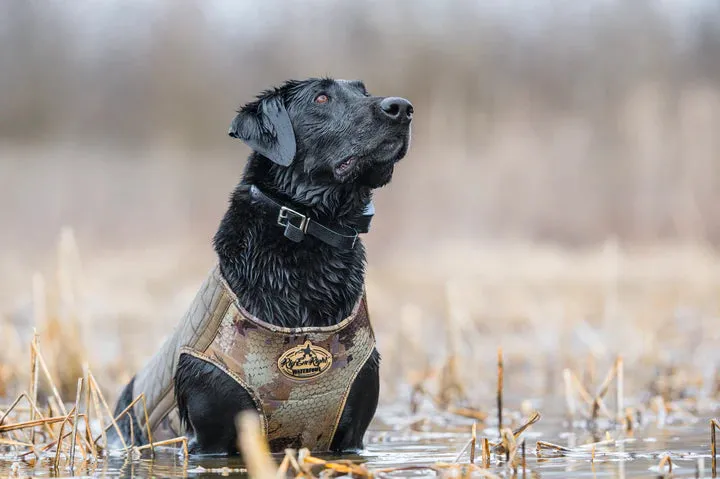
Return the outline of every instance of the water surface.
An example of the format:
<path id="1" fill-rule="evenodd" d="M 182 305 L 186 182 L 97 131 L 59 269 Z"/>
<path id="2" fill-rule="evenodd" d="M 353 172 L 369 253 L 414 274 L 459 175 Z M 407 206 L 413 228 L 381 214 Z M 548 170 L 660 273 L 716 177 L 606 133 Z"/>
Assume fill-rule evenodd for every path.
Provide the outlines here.
<path id="1" fill-rule="evenodd" d="M 703 418 L 692 418 L 674 423 L 660 425 L 651 421 L 630 433 L 612 428 L 609 432 L 614 439 L 613 443 L 595 446 L 595 459 L 591 461 L 591 447 L 577 447 L 589 442 L 605 440 L 606 430 L 590 431 L 583 427 L 570 428 L 560 412 L 544 413 L 541 420 L 522 436 L 526 439 L 526 464 L 525 477 L 542 478 L 633 478 L 662 476 L 657 467 L 663 456 L 670 455 L 673 465 L 673 477 L 710 477 L 709 427 Z M 415 466 L 431 466 L 438 463 L 468 463 L 468 453 L 459 454 L 470 438 L 471 420 L 437 413 L 429 414 L 425 411 L 411 416 L 406 405 L 381 408 L 366 438 L 366 448 L 360 453 L 341 457 L 366 464 L 369 469 Z M 78 466 L 72 471 L 67 468 L 60 471 L 60 477 L 188 477 L 193 478 L 248 477 L 243 465 L 237 458 L 217 457 L 191 457 L 186 459 L 174 448 L 161 448 L 153 460 L 147 455 L 137 458 L 111 457 L 92 465 Z M 0 456 L 0 477 L 18 476 L 56 477 L 50 467 L 50 460 L 42 460 L 35 466 Z M 573 452 L 555 458 L 551 452 L 538 457 L 534 446 L 538 439 L 571 448 Z M 385 474 L 390 477 L 438 477 L 432 469 L 417 469 Z M 513 473 L 494 457 L 491 471 L 505 477 L 513 477 Z M 497 437 L 497 432 L 490 419 L 489 425 L 478 427 L 478 436 L 486 436 L 492 440 Z M 517 477 L 524 477 L 521 467 L 517 472 Z"/>

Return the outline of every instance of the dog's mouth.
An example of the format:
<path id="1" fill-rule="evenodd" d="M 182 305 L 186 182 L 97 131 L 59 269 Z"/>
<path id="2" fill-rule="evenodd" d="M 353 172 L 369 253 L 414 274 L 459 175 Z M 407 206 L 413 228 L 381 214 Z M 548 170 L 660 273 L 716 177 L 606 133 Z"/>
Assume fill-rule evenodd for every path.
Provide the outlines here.
<path id="1" fill-rule="evenodd" d="M 357 162 L 357 157 L 352 156 L 345 159 L 335 166 L 334 169 L 335 174 L 339 177 L 343 177 L 349 173 Z"/>
<path id="2" fill-rule="evenodd" d="M 373 149 L 363 153 L 355 152 L 352 156 L 348 156 L 333 165 L 333 173 L 336 179 L 345 182 L 355 174 L 367 169 L 381 168 L 392 165 L 399 161 L 406 154 L 409 142 L 407 138 L 402 138 L 383 141 Z"/>

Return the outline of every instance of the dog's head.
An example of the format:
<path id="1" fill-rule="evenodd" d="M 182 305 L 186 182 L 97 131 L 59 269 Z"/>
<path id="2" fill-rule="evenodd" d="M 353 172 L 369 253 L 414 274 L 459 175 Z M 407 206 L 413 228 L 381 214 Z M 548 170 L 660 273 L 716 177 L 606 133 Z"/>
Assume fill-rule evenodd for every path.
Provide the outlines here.
<path id="1" fill-rule="evenodd" d="M 257 153 L 270 161 L 269 167 L 276 172 L 275 177 L 282 177 L 293 183 L 302 183 L 304 188 L 331 184 L 377 188 L 390 182 L 395 164 L 406 154 L 410 141 L 410 126 L 414 109 L 408 100 L 396 97 L 379 97 L 370 95 L 362 82 L 314 78 L 301 81 L 290 81 L 278 88 L 263 92 L 257 100 L 242 107 L 230 125 L 229 136 L 241 139 Z"/>

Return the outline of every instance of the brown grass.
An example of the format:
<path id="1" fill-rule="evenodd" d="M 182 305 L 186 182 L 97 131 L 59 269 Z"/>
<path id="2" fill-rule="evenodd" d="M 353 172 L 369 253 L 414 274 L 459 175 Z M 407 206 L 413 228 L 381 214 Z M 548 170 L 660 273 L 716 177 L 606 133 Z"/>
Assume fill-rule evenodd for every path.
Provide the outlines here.
<path id="1" fill-rule="evenodd" d="M 107 428 L 103 428 L 94 441 L 91 434 L 92 426 L 90 419 L 93 405 L 101 426 L 105 417 L 109 418 L 110 426 L 115 428 L 123 445 L 121 451 L 127 454 L 132 452 L 138 454 L 147 449 L 154 453 L 154 447 L 181 444 L 186 458 L 188 454 L 187 440 L 183 437 L 155 443 L 148 429 L 149 444 L 137 448 L 126 443 L 116 421 L 128 412 L 129 407 L 114 418 L 91 370 L 87 367 L 85 377 L 78 377 L 74 404 L 68 413 L 65 407 L 66 403 L 59 394 L 55 382 L 45 366 L 39 342 L 39 336 L 34 333 L 30 347 L 31 355 L 30 367 L 31 373 L 30 394 L 22 393 L 7 407 L 0 407 L 0 447 L 11 448 L 4 454 L 13 453 L 18 460 L 32 454 L 37 460 L 51 454 L 53 467 L 57 473 L 64 461 L 72 472 L 76 462 L 76 457 L 82 458 L 82 464 L 98 462 L 109 449 L 105 433 Z M 38 370 L 43 369 L 47 386 L 54 394 L 46 399 L 48 411 L 53 410 L 49 402 L 56 402 L 58 409 L 62 411 L 62 416 L 43 416 L 37 394 L 40 384 Z M 147 410 L 145 404 L 145 397 L 141 395 L 133 401 L 130 407 L 139 401 L 143 406 L 147 421 Z M 80 421 L 84 422 L 84 429 L 81 433 L 78 428 Z M 30 407 L 24 408 L 18 407 L 24 400 Z M 105 440 L 102 446 L 97 443 L 101 438 Z"/>

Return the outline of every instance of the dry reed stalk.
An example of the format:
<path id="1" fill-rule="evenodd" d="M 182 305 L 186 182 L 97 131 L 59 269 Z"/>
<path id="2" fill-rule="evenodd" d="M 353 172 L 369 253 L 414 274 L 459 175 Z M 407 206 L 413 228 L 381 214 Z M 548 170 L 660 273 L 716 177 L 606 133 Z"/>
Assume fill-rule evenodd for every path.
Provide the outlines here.
<path id="1" fill-rule="evenodd" d="M 289 460 L 290 465 L 292 466 L 293 470 L 299 474 L 303 474 L 302 473 L 299 463 L 297 461 L 297 451 L 293 449 L 286 449 L 285 452 L 286 452 L 286 456 Z"/>
<path id="2" fill-rule="evenodd" d="M 77 434 L 78 415 L 83 386 L 83 378 L 78 378 L 76 394 L 76 399 L 74 407 L 73 425 L 71 441 L 70 458 L 70 462 L 71 468 L 74 463 Z"/>
<path id="3" fill-rule="evenodd" d="M 572 452 L 569 448 L 551 443 L 543 441 L 537 441 L 536 446 L 536 451 L 538 455 L 544 450 L 552 450 L 564 454 Z"/>
<path id="4" fill-rule="evenodd" d="M 83 366 L 83 378 L 85 386 L 85 401 L 84 399 L 85 407 L 85 417 L 84 419 L 86 424 L 85 435 L 85 439 L 89 444 L 90 449 L 93 459 L 97 459 L 98 453 L 96 445 L 92 438 L 91 423 L 92 423 L 91 416 L 92 403 L 91 400 L 91 388 L 88 374 L 89 370 L 89 365 L 86 361 Z"/>
<path id="5" fill-rule="evenodd" d="M 85 414 L 87 415 L 87 419 L 90 424 L 91 420 L 91 403 L 89 382 L 88 373 L 89 369 L 89 365 L 86 361 L 83 365 L 83 375 L 85 386 L 86 384 L 85 391 Z"/>
<path id="6" fill-rule="evenodd" d="M 672 474 L 673 465 L 671 457 L 669 455 L 665 455 L 661 460 L 658 466 L 659 471 L 662 472 L 666 464 L 667 464 L 669 473 Z"/>
<path id="7" fill-rule="evenodd" d="M 624 415 L 624 362 L 623 357 L 619 355 L 616 360 L 616 368 L 617 376 L 616 387 L 616 396 L 617 418 L 618 422 L 622 422 Z"/>
<path id="8" fill-rule="evenodd" d="M 250 476 L 259 479 L 274 479 L 277 473 L 277 466 L 273 460 L 266 440 L 263 436 L 260 421 L 258 414 L 252 411 L 242 411 L 236 419 L 236 426 L 238 434 L 237 443 L 238 450 L 242 452 Z"/>
<path id="9" fill-rule="evenodd" d="M 471 435 L 472 437 L 470 449 L 470 463 L 473 464 L 475 463 L 475 457 L 476 441 L 477 437 L 476 433 L 477 425 L 476 423 L 473 423 L 471 430 Z"/>
<path id="10" fill-rule="evenodd" d="M 597 396 L 593 398 L 590 394 L 584 387 L 574 373 L 571 374 L 576 389 L 580 394 L 583 400 L 587 403 L 590 408 L 591 412 L 591 418 L 593 413 L 602 412 L 607 418 L 612 419 L 612 416 L 602 400 L 602 398 Z"/>
<path id="11" fill-rule="evenodd" d="M 339 462 L 331 462 L 316 458 L 308 454 L 302 456 L 303 462 L 308 464 L 311 466 L 320 465 L 327 469 L 331 470 L 331 471 L 343 474 L 351 474 L 352 477 L 360 476 L 361 477 L 372 477 L 369 471 L 361 466 L 352 463 L 348 461 Z"/>
<path id="12" fill-rule="evenodd" d="M 276 479 L 281 479 L 286 477 L 290 464 L 290 458 L 288 455 L 288 450 L 286 450 L 286 453 L 281 462 L 276 473 Z"/>
<path id="13" fill-rule="evenodd" d="M 508 431 L 513 435 L 511 443 L 517 444 L 518 441 L 522 433 L 535 423 L 538 422 L 541 417 L 540 412 L 535 412 L 528 420 L 528 421 L 519 427 L 514 431 L 512 431 L 508 428 L 504 428 L 503 431 Z M 492 451 L 498 454 L 505 453 L 507 456 L 511 451 L 507 449 L 506 441 L 502 438 L 503 436 L 501 434 L 501 442 L 497 444 L 492 445 Z"/>
<path id="14" fill-rule="evenodd" d="M 184 435 L 179 437 L 170 439 L 156 442 L 152 445 L 150 444 L 146 444 L 141 446 L 133 447 L 137 452 L 141 452 L 145 450 L 151 449 L 154 447 L 158 447 L 167 446 L 180 443 L 183 447 L 183 455 L 187 458 L 189 454 L 188 452 L 187 439 Z"/>
<path id="15" fill-rule="evenodd" d="M 86 425 L 84 441 L 89 445 L 89 448 L 93 458 L 96 460 L 98 456 L 98 452 L 95 443 L 92 438 L 91 431 L 91 423 L 90 416 L 86 414 L 84 420 Z M 88 404 L 88 410 L 89 408 L 89 402 Z"/>
<path id="16" fill-rule="evenodd" d="M 35 337 L 31 345 L 34 355 L 51 389 L 53 396 L 55 399 L 62 415 L 67 415 L 67 412 L 58 390 L 53 380 L 43 356 L 39 348 L 39 343 Z"/>
<path id="17" fill-rule="evenodd" d="M 47 399 L 48 405 L 48 414 L 46 414 L 46 417 L 50 417 L 55 415 L 54 412 L 61 412 L 61 408 L 58 404 L 58 400 L 53 396 L 49 396 Z"/>
<path id="18" fill-rule="evenodd" d="M 488 418 L 488 414 L 482 411 L 476 409 L 465 407 L 459 407 L 451 405 L 448 405 L 445 410 L 449 413 L 483 422 Z"/>
<path id="19" fill-rule="evenodd" d="M 36 351 L 37 351 L 38 334 L 34 328 L 33 333 L 33 338 L 31 344 L 31 356 L 30 379 L 31 379 L 30 386 L 30 402 L 37 404 L 38 384 L 38 364 Z M 30 442 L 35 443 L 35 431 L 33 428 L 30 432 Z M 30 410 L 30 419 L 31 421 L 35 420 L 35 414 L 34 410 Z"/>
<path id="20" fill-rule="evenodd" d="M 535 411 L 525 424 L 522 425 L 513 432 L 514 438 L 517 440 L 522 433 L 531 426 L 540 420 L 541 416 L 539 412 Z"/>
<path id="21" fill-rule="evenodd" d="M 573 392 L 571 373 L 569 369 L 563 369 L 563 377 L 565 389 L 565 394 L 567 413 L 570 421 L 574 420 L 576 408 L 575 401 L 575 396 Z"/>
<path id="22" fill-rule="evenodd" d="M 522 467 L 523 477 L 525 477 L 526 471 L 526 441 L 524 438 L 521 444 L 522 452 Z"/>
<path id="23" fill-rule="evenodd" d="M 33 410 L 41 416 L 40 418 L 43 419 L 42 415 L 31 400 L 27 393 L 23 392 L 16 398 L 10 406 L 8 406 L 6 412 L 0 418 L 0 426 L 2 426 L 5 421 L 12 411 L 19 412 L 30 412 Z M 29 403 L 30 407 L 26 409 L 22 408 L 16 408 L 22 399 L 26 399 Z"/>
<path id="24" fill-rule="evenodd" d="M 127 414 L 129 418 L 129 422 L 131 430 L 131 444 L 134 444 L 134 434 L 132 416 L 130 413 L 131 409 L 139 402 L 141 402 L 143 407 L 148 437 L 148 443 L 154 457 L 154 451 L 152 434 L 149 422 L 149 418 L 146 405 L 146 401 L 144 393 L 142 393 L 134 399 L 131 403 L 114 418 L 117 423 L 123 416 Z M 112 425 L 108 425 L 104 431 L 106 433 Z"/>
<path id="25" fill-rule="evenodd" d="M 517 442 L 510 428 L 504 428 L 501 432 L 501 438 L 502 442 L 501 444 L 503 448 L 505 453 L 505 457 L 507 465 L 510 466 L 512 462 L 514 456 L 517 451 Z"/>
<path id="26" fill-rule="evenodd" d="M 81 453 L 83 457 L 83 461 L 87 460 L 88 456 L 88 452 L 92 450 L 91 441 L 88 441 L 86 437 L 82 433 L 77 432 L 76 437 L 79 441 L 76 440 L 77 444 L 80 449 Z M 82 420 L 87 423 L 87 417 L 83 414 L 78 414 L 78 421 Z"/>
<path id="27" fill-rule="evenodd" d="M 716 455 L 717 451 L 716 434 L 716 429 L 720 431 L 720 422 L 715 419 L 711 419 L 710 422 L 711 444 L 711 468 L 712 478 L 717 477 L 717 462 Z"/>
<path id="28" fill-rule="evenodd" d="M 0 433 L 19 430 L 43 425 L 47 424 L 47 425 L 59 423 L 63 421 L 66 417 L 55 417 L 49 418 L 41 419 L 19 423 L 4 426 L 0 426 Z"/>
<path id="29" fill-rule="evenodd" d="M 482 443 L 482 457 L 483 467 L 488 468 L 490 467 L 490 447 L 488 438 L 484 437 L 483 436 Z"/>
<path id="30" fill-rule="evenodd" d="M 0 427 L 12 411 L 34 411 L 35 414 L 40 420 L 47 419 L 39 410 L 36 405 L 25 392 L 18 396 L 18 397 L 3 415 L 0 419 Z M 55 435 L 53 429 L 49 424 L 45 424 L 44 427 L 51 438 L 54 439 Z M 17 406 L 23 398 L 28 402 L 29 406 L 27 409 L 23 408 L 17 408 Z M 30 443 L 34 444 L 32 434 L 27 434 L 27 431 L 23 430 L 24 433 Z"/>
<path id="31" fill-rule="evenodd" d="M 413 415 L 417 414 L 419 407 L 419 402 L 418 398 L 422 396 L 423 394 L 422 386 L 419 384 L 414 384 L 410 397 L 410 413 Z"/>
<path id="32" fill-rule="evenodd" d="M 591 351 L 587 357 L 587 366 L 586 373 L 584 379 L 585 379 L 584 384 L 585 388 L 589 390 L 595 382 L 595 375 L 596 371 L 595 356 Z"/>
<path id="33" fill-rule="evenodd" d="M 300 467 L 300 474 L 298 475 L 305 476 L 309 478 L 314 478 L 314 474 L 313 474 L 311 469 L 312 465 L 305 462 L 305 457 L 311 456 L 308 448 L 302 448 L 298 451 L 297 460 Z"/>
<path id="34" fill-rule="evenodd" d="M 503 388 L 504 372 L 503 361 L 502 346 L 498 347 L 497 358 L 498 379 L 497 386 L 497 396 L 498 422 L 498 435 L 501 436 L 502 434 L 502 424 L 503 416 L 502 412 L 503 402 Z"/>
<path id="35" fill-rule="evenodd" d="M 11 439 L 6 439 L 0 438 L 0 445 L 18 446 L 25 447 L 32 447 L 33 445 L 32 443 L 13 440 Z"/>
<path id="36" fill-rule="evenodd" d="M 438 404 L 440 404 L 441 409 L 446 409 L 450 402 L 456 399 L 465 397 L 465 392 L 459 377 L 457 362 L 457 355 L 451 354 L 441 369 L 439 380 Z"/>
<path id="37" fill-rule="evenodd" d="M 616 377 L 618 369 L 618 362 L 616 361 L 610 369 L 598 390 L 595 396 L 596 399 L 602 399 L 607 392 L 612 381 Z"/>
<path id="38" fill-rule="evenodd" d="M 462 449 L 460 451 L 456 456 L 453 462 L 456 463 L 460 462 L 460 460 L 465 452 L 467 450 L 468 450 L 472 443 L 472 438 L 471 438 L 464 444 Z"/>
<path id="39" fill-rule="evenodd" d="M 74 413 L 75 409 L 73 408 L 68 415 L 64 417 L 60 429 L 59 434 L 59 438 L 57 443 L 56 452 L 53 465 L 54 465 L 55 471 L 59 469 L 60 456 L 63 442 L 64 438 L 63 434 L 64 428 L 66 424 L 70 419 L 70 415 Z"/>
<path id="40" fill-rule="evenodd" d="M 18 458 L 22 457 L 22 455 L 17 455 L 17 447 L 28 447 L 31 449 L 24 454 L 34 454 L 37 458 L 41 458 L 37 451 L 34 444 L 27 442 L 18 441 L 10 439 L 6 439 L 0 438 L 0 445 L 5 445 L 10 446 L 15 448 L 15 453 Z"/>
<path id="41" fill-rule="evenodd" d="M 133 422 L 131 418 L 129 421 L 129 444 L 134 446 L 135 442 L 135 436 Z"/>
<path id="42" fill-rule="evenodd" d="M 93 451 L 92 442 L 89 435 L 86 430 L 86 435 L 79 434 L 78 436 L 81 440 L 79 446 L 84 455 L 88 450 Z M 41 451 L 45 452 L 50 449 L 58 443 L 58 440 L 54 440 L 41 447 Z M 79 414 L 77 419 L 81 419 L 87 423 L 87 417 L 83 414 Z M 72 434 L 72 431 L 64 435 L 61 440 L 63 441 Z M 69 417 L 68 422 L 72 424 L 74 422 Z M 93 452 L 93 458 L 97 458 L 96 452 Z M 70 414 L 72 416 L 72 410 Z"/>
<path id="43" fill-rule="evenodd" d="M 103 443 L 107 446 L 107 439 L 105 425 L 102 413 L 99 404 L 99 399 L 96 392 L 92 381 L 89 380 L 89 368 L 88 370 L 88 389 L 90 389 L 90 395 L 92 399 L 92 404 L 98 417 L 99 424 L 100 422 L 101 433 L 99 437 L 93 440 L 93 442 L 97 447 L 97 441 L 101 438 L 103 439 Z"/>
<path id="44" fill-rule="evenodd" d="M 625 417 L 625 429 L 627 433 L 632 433 L 633 431 L 633 416 L 632 409 L 630 408 L 626 408 Z"/>
<path id="45" fill-rule="evenodd" d="M 113 427 L 114 427 L 125 450 L 127 450 L 128 446 L 119 427 L 116 422 L 110 409 L 91 371 L 88 369 L 88 378 L 93 386 L 95 392 L 98 396 L 107 414 L 110 418 Z M 104 432 L 102 436 L 106 439 Z M 105 446 L 107 447 L 107 442 L 105 442 Z M 99 411 L 98 410 L 98 414 L 101 415 Z M 94 441 L 97 442 L 97 439 Z"/>
<path id="46" fill-rule="evenodd" d="M 154 458 L 155 454 L 151 427 L 149 421 L 149 416 L 146 404 L 146 398 L 143 392 L 139 397 L 141 397 L 142 404 L 144 413 L 145 423 L 147 428 L 147 432 L 148 440 L 150 446 L 151 452 L 151 457 Z"/>

